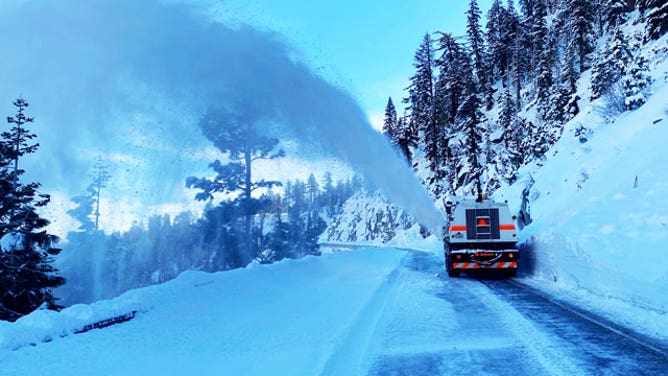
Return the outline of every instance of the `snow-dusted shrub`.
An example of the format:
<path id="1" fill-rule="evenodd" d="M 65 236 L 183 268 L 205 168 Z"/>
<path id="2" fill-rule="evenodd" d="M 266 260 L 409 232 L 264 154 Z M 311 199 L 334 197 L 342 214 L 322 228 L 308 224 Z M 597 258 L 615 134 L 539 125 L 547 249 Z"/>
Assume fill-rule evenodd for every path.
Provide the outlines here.
<path id="1" fill-rule="evenodd" d="M 608 90 L 607 90 L 603 96 L 604 105 L 596 107 L 597 112 L 606 120 L 613 120 L 620 114 L 627 111 L 626 100 L 621 82 L 617 82 Z"/>

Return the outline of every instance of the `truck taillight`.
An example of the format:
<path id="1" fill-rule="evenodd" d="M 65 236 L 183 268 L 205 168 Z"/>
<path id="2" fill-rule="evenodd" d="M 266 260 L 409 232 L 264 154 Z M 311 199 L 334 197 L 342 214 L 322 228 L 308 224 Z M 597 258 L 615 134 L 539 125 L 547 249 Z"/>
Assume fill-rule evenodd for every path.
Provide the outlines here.
<path id="1" fill-rule="evenodd" d="M 514 254 L 512 253 L 510 253 L 509 256 L 509 258 L 512 258 L 510 259 L 514 258 Z"/>
<path id="2" fill-rule="evenodd" d="M 461 259 L 461 255 L 457 254 L 456 257 L 457 260 L 460 260 Z"/>

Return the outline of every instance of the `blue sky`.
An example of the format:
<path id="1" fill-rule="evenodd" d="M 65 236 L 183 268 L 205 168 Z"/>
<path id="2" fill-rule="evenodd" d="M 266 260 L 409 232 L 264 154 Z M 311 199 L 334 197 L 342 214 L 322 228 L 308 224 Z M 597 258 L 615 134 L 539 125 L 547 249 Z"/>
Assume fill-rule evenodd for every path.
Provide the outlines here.
<path id="1" fill-rule="evenodd" d="M 413 56 L 426 32 L 445 31 L 458 35 L 465 34 L 466 10 L 470 1 L 464 0 L 363 1 L 342 0 L 338 1 L 276 0 L 228 0 L 223 3 L 228 16 L 281 33 L 302 52 L 309 63 L 327 79 L 345 88 L 353 94 L 374 121 L 380 121 L 389 95 L 398 107 L 402 106 L 401 99 L 405 94 L 403 90 L 408 84 L 408 79 L 413 73 Z M 484 17 L 491 4 L 492 0 L 483 0 L 478 2 Z"/>

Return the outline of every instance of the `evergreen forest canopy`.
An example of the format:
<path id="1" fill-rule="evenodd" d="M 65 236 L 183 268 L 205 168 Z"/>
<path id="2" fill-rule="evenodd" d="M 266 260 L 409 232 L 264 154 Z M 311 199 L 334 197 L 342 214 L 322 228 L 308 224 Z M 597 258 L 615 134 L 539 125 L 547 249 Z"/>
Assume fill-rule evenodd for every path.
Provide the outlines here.
<path id="1" fill-rule="evenodd" d="M 578 101 L 604 98 L 605 106 L 600 109 L 610 119 L 622 112 L 636 109 L 645 103 L 651 81 L 647 59 L 639 55 L 640 48 L 646 43 L 659 38 L 668 31 L 668 3 L 661 0 L 519 0 L 519 12 L 514 1 L 495 0 L 486 14 L 486 25 L 481 25 L 482 13 L 475 0 L 469 1 L 466 36 L 458 37 L 446 32 L 426 33 L 414 57 L 415 71 L 404 99 L 405 111 L 400 117 L 391 98 L 387 102 L 383 131 L 414 168 L 425 167 L 426 176 L 421 176 L 434 196 L 492 194 L 502 182 L 513 183 L 521 166 L 541 158 L 562 137 L 563 125 L 579 113 Z M 591 81 L 582 82 L 583 73 L 591 68 Z M 591 98 L 579 98 L 581 92 L 591 92 Z M 579 137 L 587 133 L 584 128 L 577 131 Z"/>

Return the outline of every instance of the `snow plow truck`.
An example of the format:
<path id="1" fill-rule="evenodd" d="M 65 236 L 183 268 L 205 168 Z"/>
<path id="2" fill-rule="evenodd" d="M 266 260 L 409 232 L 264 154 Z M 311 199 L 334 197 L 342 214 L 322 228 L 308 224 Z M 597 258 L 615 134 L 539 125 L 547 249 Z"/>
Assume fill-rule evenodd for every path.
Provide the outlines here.
<path id="1" fill-rule="evenodd" d="M 499 203 L 479 196 L 477 200 L 447 201 L 445 205 L 448 221 L 444 233 L 444 249 L 445 267 L 449 277 L 457 277 L 462 272 L 475 272 L 497 270 L 510 277 L 515 276 L 517 272 L 519 257 L 519 252 L 516 247 L 517 241 L 517 231 L 514 222 L 516 217 L 511 215 L 507 203 Z"/>

